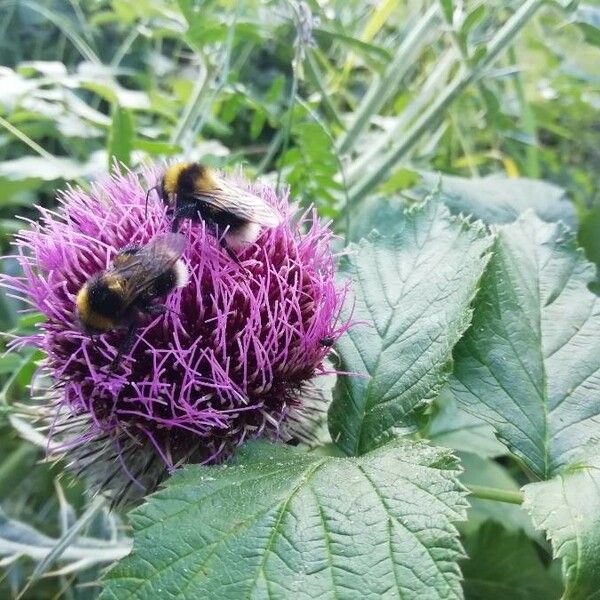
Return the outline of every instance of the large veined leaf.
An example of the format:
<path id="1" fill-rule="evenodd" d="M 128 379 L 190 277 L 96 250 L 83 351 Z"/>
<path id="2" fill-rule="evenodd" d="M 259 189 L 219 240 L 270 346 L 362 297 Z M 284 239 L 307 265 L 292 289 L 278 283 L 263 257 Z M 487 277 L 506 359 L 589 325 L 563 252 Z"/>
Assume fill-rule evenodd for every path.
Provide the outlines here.
<path id="1" fill-rule="evenodd" d="M 465 546 L 470 558 L 462 564 L 465 580 L 464 587 L 465 595 L 468 600 L 557 600 L 561 594 L 561 585 L 551 575 L 540 559 L 533 542 L 522 532 L 508 532 L 500 524 L 489 522 L 465 538 Z"/>
<path id="2" fill-rule="evenodd" d="M 575 460 L 584 445 L 598 437 L 600 422 L 600 299 L 588 290 L 587 283 L 594 275 L 594 268 L 577 248 L 572 235 L 560 224 L 546 224 L 529 213 L 514 224 L 503 227 L 496 238 L 493 253 L 476 300 L 472 326 L 455 349 L 455 368 L 451 387 L 460 404 L 494 426 L 499 437 L 526 466 L 542 479 L 549 478 L 563 466 Z"/>
<path id="3" fill-rule="evenodd" d="M 585 460 L 585 465 L 574 466 L 549 481 L 529 484 L 523 487 L 525 499 L 524 506 L 530 513 L 535 526 L 545 531 L 552 544 L 555 556 L 563 559 L 563 571 L 566 584 L 564 600 L 598 600 L 600 596 L 600 498 L 600 456 Z"/>
<path id="4" fill-rule="evenodd" d="M 406 210 L 408 206 L 405 200 L 396 195 L 383 197 L 372 195 L 365 198 L 351 211 L 349 227 L 347 237 L 349 241 L 357 242 L 362 238 L 368 238 L 373 230 L 385 236 L 392 236 L 402 229 L 402 224 L 406 217 Z"/>
<path id="5" fill-rule="evenodd" d="M 495 436 L 493 428 L 485 421 L 459 407 L 450 389 L 444 388 L 439 395 L 435 403 L 438 410 L 429 424 L 426 437 L 435 444 L 463 452 L 475 453 L 479 456 L 493 458 L 506 454 L 506 448 Z"/>
<path id="6" fill-rule="evenodd" d="M 374 235 L 350 248 L 351 255 L 342 267 L 343 275 L 354 280 L 355 305 L 346 307 L 360 323 L 343 336 L 337 346 L 343 369 L 358 375 L 339 377 L 329 415 L 329 425 L 333 440 L 349 455 L 361 454 L 373 448 L 394 426 L 414 426 L 414 411 L 427 401 L 433 399 L 446 378 L 451 367 L 451 350 L 470 323 L 471 311 L 469 307 L 488 258 L 487 251 L 491 243 L 483 228 L 452 217 L 442 204 L 431 202 L 409 210 L 395 237 Z"/>
<path id="7" fill-rule="evenodd" d="M 462 213 L 470 215 L 487 223 L 503 224 L 513 222 L 523 213 L 532 208 L 540 218 L 548 222 L 562 221 L 572 227 L 576 227 L 576 218 L 573 204 L 568 199 L 564 190 L 556 185 L 544 181 L 525 178 L 508 178 L 498 175 L 481 178 L 465 178 L 446 175 L 442 176 L 436 173 L 421 172 L 423 179 L 420 186 L 424 193 L 429 193 L 436 189 L 440 189 L 440 198 L 454 214 Z"/>
<path id="8" fill-rule="evenodd" d="M 464 519 L 466 502 L 457 478 L 457 461 L 449 452 L 419 443 L 395 442 L 360 458 L 334 458 L 305 454 L 287 446 L 256 442 L 241 449 L 233 463 L 219 467 L 191 466 L 176 474 L 163 489 L 130 515 L 134 532 L 134 551 L 107 575 L 102 599 L 208 598 L 212 600 L 240 598 L 297 600 L 319 598 L 376 599 L 406 597 L 436 599 L 462 598 L 458 560 L 463 555 L 452 521 Z"/>

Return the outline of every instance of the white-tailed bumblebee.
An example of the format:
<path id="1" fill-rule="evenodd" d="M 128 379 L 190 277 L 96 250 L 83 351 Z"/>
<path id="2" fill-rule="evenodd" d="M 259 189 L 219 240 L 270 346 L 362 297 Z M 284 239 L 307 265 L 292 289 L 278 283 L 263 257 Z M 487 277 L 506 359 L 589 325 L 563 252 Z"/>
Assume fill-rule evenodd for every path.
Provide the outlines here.
<path id="1" fill-rule="evenodd" d="M 158 315 L 166 310 L 165 306 L 156 300 L 166 296 L 176 288 L 185 286 L 188 279 L 188 270 L 181 258 L 186 242 L 184 235 L 174 233 L 158 236 L 144 246 L 130 246 L 118 251 L 109 268 L 92 276 L 82 287 L 76 296 L 76 312 L 78 321 L 85 332 L 94 335 L 108 332 L 121 327 L 128 327 L 128 331 L 111 368 L 115 365 L 133 342 L 135 330 L 142 315 Z"/>
<path id="2" fill-rule="evenodd" d="M 229 182 L 210 169 L 198 163 L 176 163 L 166 169 L 161 180 L 153 189 L 158 190 L 162 199 L 172 211 L 172 231 L 178 231 L 181 219 L 203 220 L 231 257 L 239 262 L 232 250 L 244 243 L 252 243 L 259 237 L 261 227 L 273 228 L 280 224 L 282 218 L 277 211 L 260 197 Z"/>

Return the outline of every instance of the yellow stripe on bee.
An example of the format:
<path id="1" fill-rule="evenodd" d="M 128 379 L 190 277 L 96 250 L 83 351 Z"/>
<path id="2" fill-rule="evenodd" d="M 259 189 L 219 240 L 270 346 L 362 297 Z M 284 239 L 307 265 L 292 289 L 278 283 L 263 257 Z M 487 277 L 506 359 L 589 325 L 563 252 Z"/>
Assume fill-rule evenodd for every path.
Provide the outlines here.
<path id="1" fill-rule="evenodd" d="M 175 194 L 177 191 L 179 178 L 182 172 L 189 167 L 191 163 L 187 163 L 183 162 L 174 164 L 168 167 L 164 173 L 163 182 L 164 189 L 167 194 Z"/>

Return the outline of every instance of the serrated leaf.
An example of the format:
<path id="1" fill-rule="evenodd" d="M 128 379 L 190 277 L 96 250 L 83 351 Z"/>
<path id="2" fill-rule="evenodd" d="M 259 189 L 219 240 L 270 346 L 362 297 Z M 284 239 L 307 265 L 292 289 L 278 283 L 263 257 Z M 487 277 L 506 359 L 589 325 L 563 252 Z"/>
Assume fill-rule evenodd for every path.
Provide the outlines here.
<path id="1" fill-rule="evenodd" d="M 576 247 L 573 235 L 560 224 L 546 224 L 530 213 L 515 223 L 500 229 L 493 248 L 493 256 L 482 279 L 471 328 L 455 349 L 455 366 L 451 388 L 461 406 L 492 424 L 502 442 L 537 476 L 545 480 L 577 457 L 583 446 L 600 436 L 600 300 L 588 290 L 587 283 L 594 275 L 594 268 Z"/>
<path id="2" fill-rule="evenodd" d="M 429 424 L 426 437 L 435 444 L 463 452 L 470 452 L 485 458 L 493 458 L 506 454 L 506 447 L 497 440 L 492 427 L 485 421 L 459 407 L 450 390 L 444 388 L 436 400 L 436 406 L 438 410 Z"/>
<path id="3" fill-rule="evenodd" d="M 523 488 L 525 498 L 524 507 L 530 512 L 534 525 L 538 528 L 545 531 L 552 544 L 555 557 L 563 559 L 563 572 L 566 584 L 564 600 L 598 600 L 600 596 L 600 555 L 598 551 L 600 547 L 600 457 L 596 456 L 586 460 L 585 466 L 574 467 L 548 481 L 529 484 Z"/>
<path id="4" fill-rule="evenodd" d="M 465 538 L 465 547 L 470 558 L 462 563 L 465 580 L 464 587 L 466 600 L 555 600 L 561 596 L 561 587 L 541 561 L 533 544 L 522 532 L 508 532 L 499 524 L 489 522 Z"/>
<path id="5" fill-rule="evenodd" d="M 441 176 L 437 173 L 421 172 L 423 179 L 421 184 L 422 194 L 427 194 L 439 188 L 440 198 L 449 208 L 453 214 L 463 213 L 490 224 L 505 224 L 515 221 L 522 213 L 532 208 L 543 221 L 554 222 L 561 220 L 574 229 L 577 222 L 573 205 L 568 199 L 564 189 L 544 181 L 525 178 L 507 178 L 501 175 L 495 175 L 482 178 L 466 178 L 454 176 Z"/>
<path id="6" fill-rule="evenodd" d="M 395 238 L 375 236 L 350 248 L 351 255 L 341 269 L 345 277 L 353 277 L 356 300 L 352 316 L 360 323 L 341 338 L 336 346 L 343 369 L 359 375 L 339 377 L 329 415 L 329 427 L 334 441 L 349 455 L 361 454 L 373 448 L 396 426 L 410 427 L 415 425 L 415 410 L 434 398 L 446 379 L 451 366 L 451 350 L 469 324 L 471 313 L 469 306 L 488 258 L 487 253 L 491 240 L 479 226 L 471 227 L 463 220 L 451 218 L 443 205 L 432 202 L 408 212 L 405 220 L 399 224 Z"/>
<path id="7" fill-rule="evenodd" d="M 213 600 L 239 598 L 311 599 L 316 598 L 461 598 L 460 575 L 456 562 L 462 554 L 452 521 L 464 518 L 466 503 L 457 480 L 457 461 L 448 452 L 419 443 L 398 442 L 359 458 L 333 458 L 301 453 L 287 446 L 256 442 L 241 449 L 233 464 L 217 467 L 191 466 L 175 475 L 163 489 L 130 515 L 134 530 L 134 551 L 107 575 L 102 599 L 207 598 Z"/>
<path id="8" fill-rule="evenodd" d="M 357 205 L 351 212 L 349 220 L 349 226 L 347 234 L 350 241 L 357 242 L 362 238 L 366 238 L 375 230 L 385 236 L 391 236 L 403 227 L 407 203 L 399 196 L 384 197 L 371 195 L 367 197 Z"/>

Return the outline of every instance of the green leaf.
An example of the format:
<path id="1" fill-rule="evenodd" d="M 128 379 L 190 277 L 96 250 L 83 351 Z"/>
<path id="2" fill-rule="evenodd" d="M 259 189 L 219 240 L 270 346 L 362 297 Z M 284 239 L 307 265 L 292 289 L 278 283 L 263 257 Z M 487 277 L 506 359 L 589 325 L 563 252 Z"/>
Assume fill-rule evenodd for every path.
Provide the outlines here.
<path id="1" fill-rule="evenodd" d="M 483 178 L 465 178 L 453 176 L 441 176 L 437 173 L 422 172 L 421 194 L 425 195 L 439 188 L 441 192 L 441 199 L 454 215 L 461 213 L 470 215 L 487 223 L 503 224 L 512 222 L 528 209 L 533 209 L 542 220 L 550 222 L 561 220 L 572 228 L 576 227 L 576 218 L 573 204 L 567 199 L 566 192 L 561 188 L 544 181 L 525 178 L 509 178 L 499 175 L 490 176 Z"/>
<path id="2" fill-rule="evenodd" d="M 108 143 L 108 150 L 109 168 L 117 161 L 128 167 L 131 163 L 131 154 L 133 147 L 135 133 L 132 115 L 129 111 L 117 105 L 113 105 L 112 121 Z"/>
<path id="3" fill-rule="evenodd" d="M 462 22 L 458 35 L 459 43 L 465 52 L 467 51 L 470 34 L 476 26 L 483 18 L 486 14 L 486 8 L 485 4 L 479 4 L 468 13 Z"/>
<path id="4" fill-rule="evenodd" d="M 530 513 L 535 526 L 545 531 L 552 544 L 555 557 L 563 559 L 563 574 L 567 585 L 563 600 L 598 600 L 600 596 L 600 532 L 600 457 L 596 456 L 586 461 L 586 465 L 572 468 L 546 482 L 527 484 L 523 489 L 525 499 L 524 506 Z"/>
<path id="5" fill-rule="evenodd" d="M 331 40 L 338 40 L 354 50 L 358 53 L 365 54 L 372 54 L 377 58 L 386 62 L 392 59 L 391 55 L 386 49 L 371 43 L 365 42 L 357 38 L 334 30 L 323 28 L 315 28 L 314 33 L 317 39 L 324 38 L 325 43 Z"/>
<path id="6" fill-rule="evenodd" d="M 481 282 L 471 328 L 455 349 L 455 368 L 451 388 L 457 399 L 464 408 L 493 425 L 501 441 L 538 477 L 546 479 L 577 457 L 584 445 L 596 438 L 600 421 L 600 300 L 588 290 L 587 284 L 594 274 L 594 268 L 576 247 L 573 235 L 560 224 L 546 224 L 530 213 L 513 224 L 500 229 L 493 248 L 493 257 Z"/>
<path id="7" fill-rule="evenodd" d="M 134 552 L 107 574 L 102 599 L 208 598 L 212 600 L 240 598 L 276 598 L 280 599 L 416 597 L 449 599 L 462 598 L 457 560 L 463 555 L 452 521 L 464 518 L 466 503 L 457 478 L 457 460 L 446 451 L 419 443 L 397 442 L 359 458 L 323 457 L 301 453 L 287 446 L 256 442 L 243 447 L 232 464 L 217 467 L 191 466 L 177 473 L 166 486 L 130 515 L 134 531 Z"/>
<path id="8" fill-rule="evenodd" d="M 12 557 L 27 556 L 36 561 L 45 561 L 49 555 L 53 552 L 60 540 L 51 538 L 24 522 L 9 518 L 0 507 L 0 557 Z M 62 560 L 68 562 L 86 561 L 89 566 L 99 563 L 109 563 L 127 555 L 131 547 L 131 542 L 126 538 L 119 537 L 119 539 L 105 540 L 84 536 L 80 536 L 62 550 L 61 556 Z"/>
<path id="9" fill-rule="evenodd" d="M 444 388 L 436 400 L 436 405 L 439 409 L 431 421 L 427 433 L 427 438 L 437 445 L 443 446 L 465 452 L 472 452 L 482 457 L 494 458 L 506 454 L 506 447 L 497 440 L 492 427 L 486 422 L 474 415 L 467 412 L 458 406 L 455 398 L 448 389 Z"/>
<path id="10" fill-rule="evenodd" d="M 375 235 L 351 248 L 349 257 L 342 266 L 343 277 L 354 277 L 355 307 L 345 307 L 345 319 L 353 309 L 352 317 L 360 322 L 341 338 L 337 346 L 342 369 L 359 375 L 339 377 L 329 414 L 329 427 L 334 441 L 349 455 L 361 454 L 373 448 L 396 426 L 415 426 L 415 410 L 435 398 L 451 368 L 451 350 L 469 324 L 471 315 L 469 306 L 488 258 L 487 253 L 491 240 L 480 226 L 470 227 L 464 220 L 451 218 L 443 204 L 432 202 L 410 210 L 404 221 L 398 224 L 397 235 L 391 239 Z"/>
<path id="11" fill-rule="evenodd" d="M 587 257 L 592 262 L 600 269 L 600 205 L 596 205 L 582 217 L 578 234 L 578 241 L 584 249 Z"/>
<path id="12" fill-rule="evenodd" d="M 367 238 L 374 229 L 385 236 L 392 235 L 397 231 L 402 228 L 407 206 L 406 202 L 398 196 L 385 197 L 370 195 L 350 210 L 347 236 L 350 241 L 358 242 L 361 238 Z"/>
<path id="13" fill-rule="evenodd" d="M 445 19 L 448 24 L 452 26 L 453 20 L 453 0 L 439 0 L 440 5 Z"/>
<path id="14" fill-rule="evenodd" d="M 554 600 L 560 597 L 561 589 L 560 582 L 555 581 L 552 574 L 542 563 L 534 545 L 523 533 L 508 532 L 499 524 L 488 522 L 474 533 L 467 536 L 464 543 L 470 559 L 462 563 L 465 581 L 464 589 L 466 600 Z"/>
<path id="15" fill-rule="evenodd" d="M 583 33 L 586 41 L 591 44 L 596 46 L 600 46 L 600 7 L 585 4 L 581 4 L 577 9 L 572 17 L 572 21 L 579 26 Z"/>

